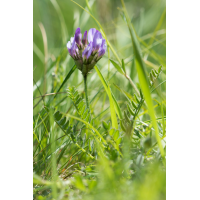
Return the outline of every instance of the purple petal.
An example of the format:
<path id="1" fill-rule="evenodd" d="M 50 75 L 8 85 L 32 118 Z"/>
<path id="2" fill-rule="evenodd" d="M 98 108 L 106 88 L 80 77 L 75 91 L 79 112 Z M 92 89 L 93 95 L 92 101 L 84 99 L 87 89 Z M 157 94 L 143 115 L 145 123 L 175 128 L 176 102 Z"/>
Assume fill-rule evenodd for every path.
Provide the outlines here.
<path id="1" fill-rule="evenodd" d="M 75 42 L 75 39 L 72 45 L 71 51 L 71 55 L 73 58 L 76 54 L 78 48 Z"/>
<path id="2" fill-rule="evenodd" d="M 93 39 L 93 44 L 94 50 L 99 50 L 99 49 L 101 46 L 103 41 L 101 33 L 98 31 L 96 31 L 96 32 Z"/>
<path id="3" fill-rule="evenodd" d="M 98 57 L 100 57 L 104 55 L 106 51 L 107 47 L 105 39 L 103 39 L 101 46 L 98 52 Z"/>
<path id="4" fill-rule="evenodd" d="M 97 30 L 95 28 L 91 28 L 88 32 L 88 41 L 89 43 L 94 41 L 93 40 L 95 34 Z"/>
<path id="5" fill-rule="evenodd" d="M 82 41 L 83 45 L 86 45 L 87 43 L 87 31 L 85 31 L 83 37 Z"/>
<path id="6" fill-rule="evenodd" d="M 106 41 L 104 38 L 101 46 L 102 50 L 103 49 L 106 51 L 107 48 Z"/>
<path id="7" fill-rule="evenodd" d="M 72 46 L 70 41 L 68 41 L 67 46 L 69 52 L 71 55 L 71 48 Z"/>
<path id="8" fill-rule="evenodd" d="M 71 56 L 71 52 L 74 40 L 74 37 L 71 37 L 70 41 L 68 41 L 67 46 L 68 50 Z"/>
<path id="9" fill-rule="evenodd" d="M 78 52 L 78 48 L 75 42 L 74 36 L 73 38 L 72 36 L 69 42 L 68 40 L 67 47 L 69 52 L 72 57 L 74 58 L 74 57 Z"/>
<path id="10" fill-rule="evenodd" d="M 92 42 L 90 42 L 83 52 L 82 54 L 83 60 L 88 59 L 90 56 L 92 52 Z"/>
<path id="11" fill-rule="evenodd" d="M 103 56 L 105 54 L 105 50 L 103 49 L 99 51 L 98 54 L 98 58 Z"/>
<path id="12" fill-rule="evenodd" d="M 79 26 L 76 30 L 75 35 L 75 40 L 78 45 L 82 44 L 81 43 L 81 40 L 82 36 Z"/>

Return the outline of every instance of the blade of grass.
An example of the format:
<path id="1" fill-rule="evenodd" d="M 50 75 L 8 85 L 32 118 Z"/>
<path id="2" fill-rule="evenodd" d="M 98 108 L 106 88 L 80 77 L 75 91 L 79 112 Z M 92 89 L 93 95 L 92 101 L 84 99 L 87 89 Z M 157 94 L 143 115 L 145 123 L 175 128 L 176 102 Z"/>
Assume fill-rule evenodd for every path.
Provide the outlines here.
<path id="1" fill-rule="evenodd" d="M 105 80 L 97 67 L 95 65 L 95 70 L 97 71 L 97 75 L 98 74 L 103 85 L 109 98 L 110 106 L 111 117 L 112 125 L 114 128 L 118 129 L 118 127 L 116 115 L 113 102 L 113 99 L 111 95 L 110 88 L 105 81 Z"/>
<path id="2" fill-rule="evenodd" d="M 108 94 L 108 85 L 106 81 L 100 71 L 96 65 L 95 67 L 94 67 L 103 85 L 105 89 L 107 94 Z M 115 109 L 117 114 L 120 119 L 124 118 L 122 116 L 121 110 L 113 94 L 112 93 L 111 91 L 113 101 L 114 103 Z"/>
<path id="3" fill-rule="evenodd" d="M 133 100 L 133 98 L 129 93 L 125 92 L 125 91 L 115 84 L 113 84 L 123 95 L 124 93 L 124 95 L 127 99 L 130 104 L 131 104 L 131 101 L 129 100 Z"/>
<path id="4" fill-rule="evenodd" d="M 52 168 L 52 179 L 53 183 L 52 186 L 52 190 L 53 198 L 56 199 L 57 199 L 58 194 L 57 193 L 57 188 L 56 184 L 57 180 L 57 175 L 56 162 L 56 158 L 54 153 L 53 153 L 51 158 Z M 53 109 L 50 109 L 50 113 L 49 117 L 50 121 L 50 131 L 51 147 L 51 152 L 55 152 L 56 148 L 54 140 L 55 136 L 55 131 L 54 127 L 55 127 L 54 123 L 53 114 Z"/>
<path id="5" fill-rule="evenodd" d="M 140 49 L 136 35 L 127 13 L 125 5 L 123 0 L 121 0 L 121 2 L 124 12 L 127 21 L 127 25 L 129 29 L 132 41 L 133 47 L 133 51 L 135 55 L 135 62 L 141 87 L 142 90 L 146 101 L 150 117 L 152 118 L 152 123 L 154 127 L 155 131 L 155 134 L 162 157 L 164 158 L 165 155 L 163 147 L 161 142 L 161 138 L 159 136 L 159 132 L 157 124 L 152 101 L 149 87 L 148 80 L 146 76 L 145 69 L 142 57 L 140 53 L 141 52 Z"/>
<path id="6" fill-rule="evenodd" d="M 111 115 L 112 127 L 115 127 L 113 128 L 118 129 L 118 125 L 115 111 L 114 106 L 114 105 L 110 89 L 109 85 L 107 88 L 108 92 L 107 91 L 110 103 L 110 111 Z"/>
<path id="7" fill-rule="evenodd" d="M 164 83 L 167 81 L 165 80 L 162 82 L 154 88 L 151 92 L 151 93 Z"/>
<path id="8" fill-rule="evenodd" d="M 55 96 L 53 97 L 55 98 L 60 90 L 61 90 L 64 85 L 70 77 L 75 70 L 77 66 L 74 64 L 74 65 L 69 72 L 65 78 L 61 85 L 57 91 Z"/>
<path id="9" fill-rule="evenodd" d="M 73 116 L 69 114 L 64 114 L 69 117 L 77 120 L 82 122 L 87 125 L 93 130 L 95 131 L 93 132 L 97 132 L 96 133 L 102 140 L 106 145 L 107 143 L 106 141 L 102 136 L 97 130 L 98 129 L 96 129 L 89 123 L 77 117 Z"/>
<path id="10" fill-rule="evenodd" d="M 93 102 L 96 97 L 104 87 L 102 86 L 98 91 L 93 97 L 90 101 L 90 104 Z M 116 75 L 117 71 L 109 78 L 109 81 Z"/>
<path id="11" fill-rule="evenodd" d="M 140 94 L 136 86 L 132 81 L 130 77 L 126 74 L 118 64 L 112 60 L 111 61 L 114 66 L 118 71 L 120 73 L 126 77 L 126 78 L 130 83 L 134 89 L 137 93 L 139 96 Z M 124 67 L 125 69 L 125 66 Z"/>
<path id="12" fill-rule="evenodd" d="M 117 71 L 123 75 L 125 75 L 125 73 L 123 69 L 114 61 L 110 59 L 110 60 L 113 65 L 117 70 Z"/>
<path id="13" fill-rule="evenodd" d="M 151 40 L 150 39 L 149 44 L 150 46 L 153 42 L 157 32 L 160 28 L 162 24 L 166 14 L 166 7 L 163 12 L 157 25 L 153 33 Z"/>
<path id="14" fill-rule="evenodd" d="M 42 94 L 38 86 L 37 85 L 37 84 L 33 78 L 33 80 L 34 82 L 41 96 L 43 95 Z M 43 103 L 44 104 L 45 104 L 44 99 L 42 96 Z M 35 98 L 34 97 L 34 99 L 35 99 Z"/>

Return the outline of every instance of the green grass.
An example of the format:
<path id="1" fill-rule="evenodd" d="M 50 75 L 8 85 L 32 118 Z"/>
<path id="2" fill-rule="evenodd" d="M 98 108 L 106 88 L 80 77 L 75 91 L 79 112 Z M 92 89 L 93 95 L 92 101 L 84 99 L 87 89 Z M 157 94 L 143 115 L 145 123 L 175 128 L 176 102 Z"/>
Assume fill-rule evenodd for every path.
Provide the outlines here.
<path id="1" fill-rule="evenodd" d="M 166 28 L 165 18 L 166 12 L 165 1 L 152 0 L 130 1 L 104 1 L 88 1 L 34 0 L 33 63 L 34 67 L 33 96 L 33 174 L 33 199 L 96 199 L 114 199 L 161 200 L 166 199 L 166 88 Z M 93 27 L 101 31 L 107 42 L 108 49 L 106 53 L 87 77 L 87 90 L 89 109 L 86 104 L 85 97 L 84 81 L 80 71 L 75 67 L 73 59 L 69 56 L 66 46 L 66 42 L 74 33 L 77 27 L 81 27 L 81 31 L 88 30 Z"/>

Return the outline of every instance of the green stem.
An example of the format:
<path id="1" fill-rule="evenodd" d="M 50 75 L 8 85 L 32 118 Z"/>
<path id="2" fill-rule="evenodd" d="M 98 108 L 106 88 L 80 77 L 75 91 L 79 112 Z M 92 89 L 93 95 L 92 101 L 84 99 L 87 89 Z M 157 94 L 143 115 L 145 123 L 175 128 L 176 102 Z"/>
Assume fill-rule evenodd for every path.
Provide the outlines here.
<path id="1" fill-rule="evenodd" d="M 87 75 L 83 75 L 84 79 L 84 83 L 85 93 L 86 102 L 87 108 L 89 110 L 89 114 L 90 112 L 89 102 L 88 99 L 87 86 Z"/>

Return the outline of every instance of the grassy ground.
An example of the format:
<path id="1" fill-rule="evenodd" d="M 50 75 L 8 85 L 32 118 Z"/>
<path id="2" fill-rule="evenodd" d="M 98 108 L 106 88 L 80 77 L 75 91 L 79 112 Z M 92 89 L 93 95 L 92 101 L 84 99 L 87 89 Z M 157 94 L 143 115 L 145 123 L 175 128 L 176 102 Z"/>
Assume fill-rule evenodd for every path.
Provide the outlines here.
<path id="1" fill-rule="evenodd" d="M 116 199 L 159 200 L 166 199 L 166 162 L 165 158 L 166 146 L 166 31 L 165 18 L 166 14 L 165 1 L 151 0 L 147 1 L 143 0 L 137 1 L 130 0 L 96 1 L 91 0 L 79 1 L 34 0 L 33 62 L 34 77 L 33 84 L 33 96 L 34 100 L 33 111 L 33 166 L 34 172 L 33 189 L 34 199 Z M 101 31 L 107 41 L 108 48 L 106 53 L 89 75 L 87 81 L 91 115 L 86 108 L 84 84 L 82 74 L 76 67 L 73 60 L 68 53 L 66 46 L 67 41 L 73 36 L 77 27 L 81 28 L 82 33 L 93 27 Z"/>

